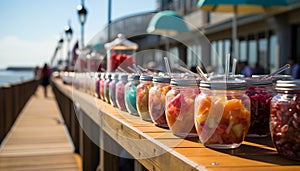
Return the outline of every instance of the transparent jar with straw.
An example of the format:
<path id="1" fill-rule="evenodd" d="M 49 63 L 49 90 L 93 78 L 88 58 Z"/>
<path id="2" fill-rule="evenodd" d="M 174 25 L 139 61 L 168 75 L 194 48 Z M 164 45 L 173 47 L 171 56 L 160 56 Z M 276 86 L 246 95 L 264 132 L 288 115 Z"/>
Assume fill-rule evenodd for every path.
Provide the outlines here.
<path id="1" fill-rule="evenodd" d="M 129 113 L 133 115 L 138 116 L 138 114 L 136 104 L 136 88 L 139 83 L 139 75 L 133 75 L 135 74 L 128 76 L 128 82 L 125 86 L 125 102 L 126 108 Z"/>
<path id="2" fill-rule="evenodd" d="M 154 77 L 147 75 L 144 75 L 140 76 L 140 84 L 137 86 L 136 91 L 136 104 L 138 113 L 143 120 L 147 121 L 152 122 L 149 111 L 148 103 L 149 95 L 149 91 L 152 86 L 152 78 Z"/>
<path id="3" fill-rule="evenodd" d="M 246 82 L 242 80 L 221 80 L 219 81 L 201 81 L 200 86 L 201 94 L 196 97 L 195 102 L 195 107 L 194 120 L 196 128 L 200 141 L 206 146 L 211 148 L 222 149 L 230 149 L 235 148 L 240 146 L 246 135 L 248 131 L 250 124 L 250 101 L 249 97 L 245 94 L 246 86 Z"/>
<path id="4" fill-rule="evenodd" d="M 117 36 L 118 37 L 111 42 L 105 44 L 105 47 L 107 51 L 107 71 L 110 72 L 115 72 L 118 67 L 122 64 L 123 66 L 132 65 L 134 62 L 134 54 L 137 49 L 138 49 L 138 45 L 136 43 L 132 42 L 127 39 L 126 38 L 124 34 L 119 33 Z"/>
<path id="5" fill-rule="evenodd" d="M 198 86 L 200 79 L 184 78 L 172 78 L 170 84 L 171 88 L 166 95 L 166 102 L 165 111 L 167 123 L 169 127 L 173 134 L 179 137 L 185 138 L 186 137 L 197 137 L 197 135 L 193 119 L 194 113 L 194 102 L 195 98 L 200 92 Z"/>

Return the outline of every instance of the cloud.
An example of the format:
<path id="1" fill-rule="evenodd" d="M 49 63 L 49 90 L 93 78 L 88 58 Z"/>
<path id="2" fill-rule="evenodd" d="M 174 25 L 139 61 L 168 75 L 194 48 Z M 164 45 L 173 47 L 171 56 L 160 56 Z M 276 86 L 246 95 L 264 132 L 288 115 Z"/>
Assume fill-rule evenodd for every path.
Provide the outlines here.
<path id="1" fill-rule="evenodd" d="M 30 41 L 22 39 L 16 36 L 7 36 L 0 38 L 0 68 L 4 68 L 8 66 L 32 66 L 41 65 L 45 62 L 49 62 L 55 47 L 55 42 L 57 41 L 53 38 L 55 40 L 46 39 L 44 39 L 48 41 L 41 42 L 35 41 Z"/>

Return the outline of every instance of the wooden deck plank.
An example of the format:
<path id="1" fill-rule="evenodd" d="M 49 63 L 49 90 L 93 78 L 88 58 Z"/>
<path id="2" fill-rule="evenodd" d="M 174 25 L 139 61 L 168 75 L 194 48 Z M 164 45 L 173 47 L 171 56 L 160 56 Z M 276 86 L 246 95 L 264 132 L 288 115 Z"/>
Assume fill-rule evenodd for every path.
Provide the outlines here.
<path id="1" fill-rule="evenodd" d="M 0 147 L 0 171 L 7 171 L 51 170 L 74 171 L 78 171 L 82 169 L 80 157 L 73 152 L 74 148 L 65 127 L 64 122 L 60 113 L 53 94 L 49 90 L 47 99 L 43 97 L 43 91 L 40 86 L 34 96 L 32 96 L 19 116 L 14 125 Z"/>

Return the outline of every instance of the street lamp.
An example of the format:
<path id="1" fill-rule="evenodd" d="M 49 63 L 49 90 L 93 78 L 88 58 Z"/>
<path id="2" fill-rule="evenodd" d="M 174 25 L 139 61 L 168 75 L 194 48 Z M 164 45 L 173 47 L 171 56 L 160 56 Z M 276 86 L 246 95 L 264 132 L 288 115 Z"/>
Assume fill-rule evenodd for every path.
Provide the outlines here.
<path id="1" fill-rule="evenodd" d="M 77 10 L 80 24 L 81 24 L 81 49 L 85 48 L 84 47 L 84 25 L 86 21 L 87 11 L 84 6 L 84 0 L 82 0 L 80 5 L 77 6 Z"/>
<path id="2" fill-rule="evenodd" d="M 67 48 L 67 65 L 68 67 L 71 61 L 70 46 L 70 40 L 71 42 L 73 32 L 71 27 L 70 24 L 70 20 L 69 23 L 66 27 L 65 25 L 65 30 L 66 38 L 68 43 Z"/>

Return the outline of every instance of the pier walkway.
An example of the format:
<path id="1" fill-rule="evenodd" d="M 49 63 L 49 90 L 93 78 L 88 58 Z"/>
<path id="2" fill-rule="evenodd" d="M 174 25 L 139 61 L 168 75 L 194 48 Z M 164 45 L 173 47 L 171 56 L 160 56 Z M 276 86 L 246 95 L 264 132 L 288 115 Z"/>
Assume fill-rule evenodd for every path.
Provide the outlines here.
<path id="1" fill-rule="evenodd" d="M 76 171 L 82 170 L 81 160 L 79 155 L 74 152 L 74 148 L 67 131 L 63 120 L 61 116 L 54 96 L 49 87 L 48 98 L 44 98 L 42 87 L 39 87 L 35 93 L 30 99 L 19 116 L 14 125 L 2 143 L 0 149 L 0 171 L 19 171 L 49 170 Z"/>

